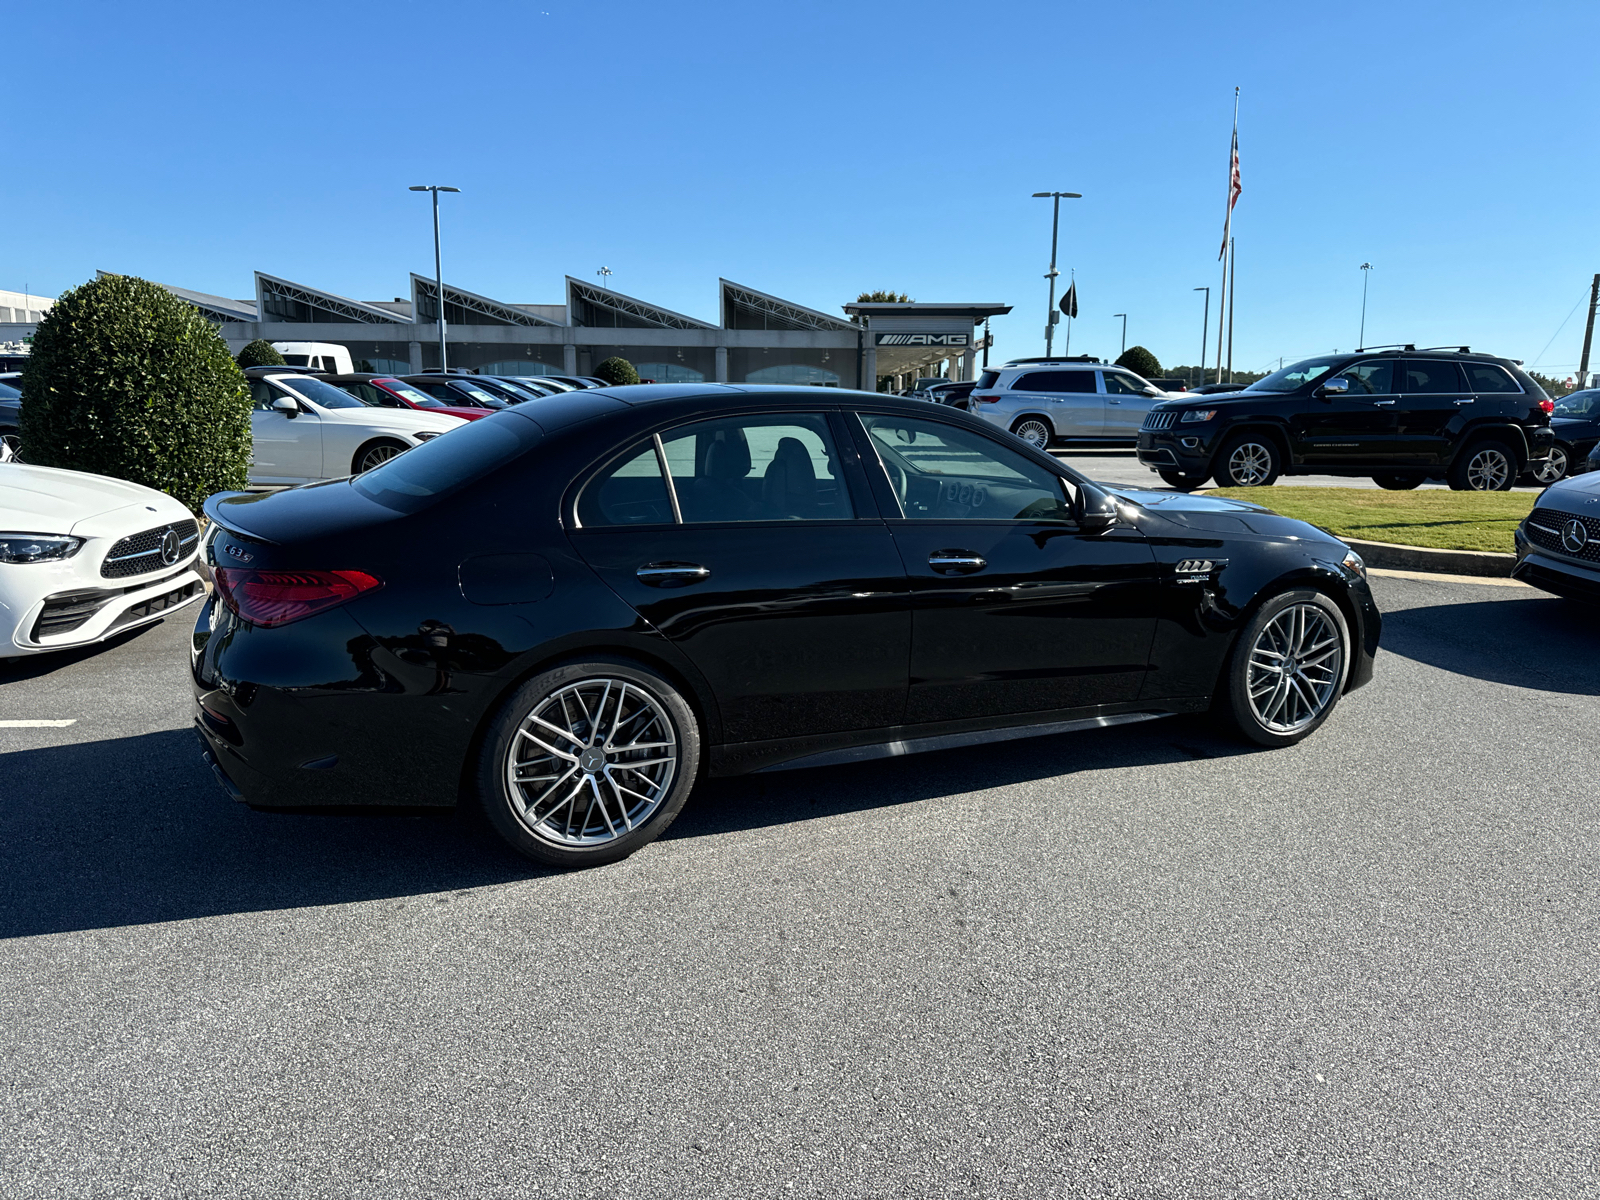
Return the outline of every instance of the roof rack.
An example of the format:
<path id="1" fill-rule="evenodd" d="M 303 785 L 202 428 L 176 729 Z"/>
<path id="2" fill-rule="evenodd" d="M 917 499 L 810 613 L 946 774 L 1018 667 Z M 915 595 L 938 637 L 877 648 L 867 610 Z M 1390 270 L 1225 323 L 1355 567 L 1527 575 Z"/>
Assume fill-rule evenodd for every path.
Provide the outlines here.
<path id="1" fill-rule="evenodd" d="M 1422 348 L 1422 352 L 1441 351 L 1445 351 L 1461 353 L 1471 353 L 1470 346 L 1462 345 L 1457 346 L 1439 346 Z"/>
<path id="2" fill-rule="evenodd" d="M 1383 349 L 1393 349 L 1405 351 L 1416 351 L 1417 347 L 1413 344 L 1384 344 L 1382 345 L 1359 347 L 1353 353 L 1363 353 L 1374 350 Z"/>
<path id="3" fill-rule="evenodd" d="M 1103 361 L 1095 356 L 1081 355 L 1079 356 L 1051 356 L 1018 358 L 1009 360 L 1006 365 L 1012 365 L 1046 363 L 1090 363 L 1099 364 Z"/>

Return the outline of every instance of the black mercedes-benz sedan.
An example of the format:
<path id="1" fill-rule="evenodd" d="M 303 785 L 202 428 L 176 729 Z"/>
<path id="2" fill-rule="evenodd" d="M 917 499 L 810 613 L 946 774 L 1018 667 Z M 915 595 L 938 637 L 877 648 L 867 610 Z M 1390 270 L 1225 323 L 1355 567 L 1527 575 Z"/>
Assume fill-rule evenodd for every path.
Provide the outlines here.
<path id="1" fill-rule="evenodd" d="M 1298 742 L 1327 719 L 1341 694 L 1370 680 L 1381 624 L 1358 556 L 1324 532 L 1249 504 L 1178 494 L 1105 490 L 1016 439 L 960 411 L 866 393 L 713 385 L 644 385 L 569 392 L 472 422 L 357 476 L 276 493 L 213 497 L 207 551 L 217 584 L 192 637 L 197 726 L 220 780 L 233 796 L 261 809 L 476 803 L 515 848 L 542 862 L 574 866 L 620 859 L 663 833 L 699 778 L 859 760 L 1215 709 L 1246 737 L 1269 747 Z"/>

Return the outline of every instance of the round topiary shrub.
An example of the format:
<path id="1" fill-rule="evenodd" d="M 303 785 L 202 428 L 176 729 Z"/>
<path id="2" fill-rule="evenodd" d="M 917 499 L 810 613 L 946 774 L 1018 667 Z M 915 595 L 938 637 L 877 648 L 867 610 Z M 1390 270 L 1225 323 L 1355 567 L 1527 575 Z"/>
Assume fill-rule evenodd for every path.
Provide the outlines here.
<path id="1" fill-rule="evenodd" d="M 261 366 L 282 366 L 287 364 L 280 352 L 268 342 L 263 339 L 256 339 L 247 344 L 240 352 L 236 360 L 241 368 Z"/>
<path id="2" fill-rule="evenodd" d="M 594 369 L 594 375 L 612 385 L 617 386 L 638 384 L 641 380 L 634 366 L 627 360 L 616 355 L 602 361 Z"/>
<path id="3" fill-rule="evenodd" d="M 1124 367 L 1147 380 L 1159 377 L 1163 370 L 1153 353 L 1141 346 L 1137 345 L 1128 349 L 1115 361 L 1115 365 Z"/>
<path id="4" fill-rule="evenodd" d="M 116 477 L 165 491 L 195 511 L 214 492 L 241 489 L 247 484 L 252 447 L 250 395 L 243 376 L 220 335 L 198 311 L 158 285 L 132 276 L 103 276 L 62 295 L 40 321 L 22 380 L 20 432 L 29 462 Z"/>

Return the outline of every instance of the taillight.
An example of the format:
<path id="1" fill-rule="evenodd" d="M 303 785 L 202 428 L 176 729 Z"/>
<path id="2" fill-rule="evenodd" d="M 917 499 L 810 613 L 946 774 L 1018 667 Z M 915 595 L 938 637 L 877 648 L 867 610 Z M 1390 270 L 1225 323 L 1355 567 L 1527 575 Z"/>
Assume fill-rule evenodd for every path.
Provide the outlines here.
<path id="1" fill-rule="evenodd" d="M 1546 398 L 1539 403 L 1540 409 L 1548 415 L 1553 413 L 1554 409 L 1554 405 L 1553 400 Z"/>
<path id="2" fill-rule="evenodd" d="M 982 393 L 972 392 L 971 399 L 978 403 L 996 403 L 1000 398 L 999 393 Z"/>
<path id="3" fill-rule="evenodd" d="M 367 573 L 353 570 L 314 571 L 264 570 L 224 567 L 213 570 L 217 591 L 228 608 L 248 623 L 263 627 L 282 626 L 345 603 L 364 593 L 382 587 L 382 581 Z"/>

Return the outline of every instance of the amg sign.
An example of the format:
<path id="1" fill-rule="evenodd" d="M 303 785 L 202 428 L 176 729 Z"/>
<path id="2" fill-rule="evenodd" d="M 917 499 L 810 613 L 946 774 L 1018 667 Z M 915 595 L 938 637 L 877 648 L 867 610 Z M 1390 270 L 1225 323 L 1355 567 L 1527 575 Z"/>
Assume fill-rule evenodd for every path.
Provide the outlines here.
<path id="1" fill-rule="evenodd" d="M 936 347 L 940 346 L 966 348 L 969 344 L 969 335 L 964 333 L 956 334 L 910 334 L 880 333 L 875 335 L 875 346 L 919 346 Z"/>

